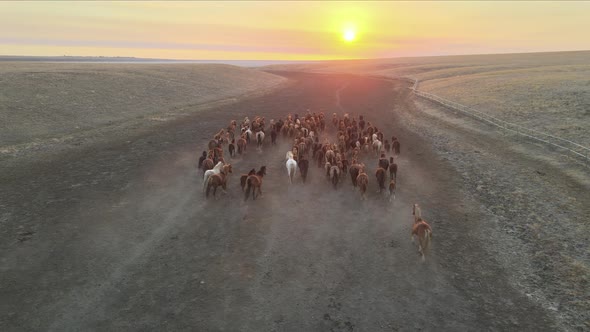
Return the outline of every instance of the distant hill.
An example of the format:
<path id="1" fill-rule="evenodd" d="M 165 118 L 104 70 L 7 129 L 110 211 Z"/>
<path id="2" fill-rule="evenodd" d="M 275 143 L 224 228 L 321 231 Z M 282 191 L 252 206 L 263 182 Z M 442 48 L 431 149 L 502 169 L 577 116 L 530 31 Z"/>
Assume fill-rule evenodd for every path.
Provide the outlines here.
<path id="1" fill-rule="evenodd" d="M 0 55 L 0 61 L 11 62 L 65 62 L 78 63 L 82 62 L 93 63 L 153 63 L 157 64 L 172 63 L 215 64 L 226 64 L 244 67 L 258 67 L 271 65 L 294 64 L 310 64 L 314 61 L 295 61 L 273 60 L 181 60 L 163 59 L 147 58 L 125 57 L 113 57 L 91 56 L 28 56 Z"/>

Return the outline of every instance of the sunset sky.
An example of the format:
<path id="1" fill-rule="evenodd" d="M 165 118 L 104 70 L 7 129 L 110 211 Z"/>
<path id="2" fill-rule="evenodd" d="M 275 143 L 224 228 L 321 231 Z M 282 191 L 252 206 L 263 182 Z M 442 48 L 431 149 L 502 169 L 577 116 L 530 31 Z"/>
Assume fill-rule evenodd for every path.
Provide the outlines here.
<path id="1" fill-rule="evenodd" d="M 579 50 L 590 50 L 590 2 L 577 1 L 569 2 L 526 1 L 520 2 L 422 2 L 314 2 L 249 2 L 245 1 L 227 2 L 98 2 L 48 1 L 14 2 L 0 1 L 0 55 L 99 56 L 125 56 L 174 59 L 265 60 L 313 60 L 441 55 Z"/>

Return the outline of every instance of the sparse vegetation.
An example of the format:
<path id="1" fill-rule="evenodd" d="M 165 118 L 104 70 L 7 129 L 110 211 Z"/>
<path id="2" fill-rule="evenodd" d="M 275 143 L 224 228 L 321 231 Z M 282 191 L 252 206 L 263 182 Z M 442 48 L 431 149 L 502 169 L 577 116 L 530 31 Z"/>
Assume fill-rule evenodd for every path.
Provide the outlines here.
<path id="1" fill-rule="evenodd" d="M 62 140 L 64 136 L 72 135 L 92 129 L 117 124 L 126 120 L 142 118 L 155 121 L 191 112 L 193 106 L 269 89 L 286 80 L 271 74 L 228 65 L 196 64 L 101 64 L 2 62 L 0 68 L 0 147 L 5 151 L 11 151 L 6 146 L 33 144 L 42 141 Z"/>

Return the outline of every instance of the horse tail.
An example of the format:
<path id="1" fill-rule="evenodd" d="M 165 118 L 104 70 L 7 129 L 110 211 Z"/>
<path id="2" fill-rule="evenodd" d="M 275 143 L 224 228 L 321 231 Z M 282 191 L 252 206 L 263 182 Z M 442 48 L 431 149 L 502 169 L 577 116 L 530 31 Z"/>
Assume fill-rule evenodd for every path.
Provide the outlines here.
<path id="1" fill-rule="evenodd" d="M 247 185 L 245 195 L 245 199 L 244 199 L 245 201 L 248 200 L 252 186 L 251 180 L 249 177 L 246 182 L 247 182 Z"/>
<path id="2" fill-rule="evenodd" d="M 431 237 L 431 231 L 427 229 L 425 232 L 425 241 L 424 250 L 426 250 L 430 247 Z"/>
<path id="3" fill-rule="evenodd" d="M 262 134 L 258 133 L 257 136 L 257 140 L 258 146 L 262 145 Z"/>
<path id="4" fill-rule="evenodd" d="M 210 178 L 210 174 L 208 174 L 205 172 L 204 176 L 203 187 L 203 192 L 205 192 L 206 188 L 207 190 L 209 180 Z"/>

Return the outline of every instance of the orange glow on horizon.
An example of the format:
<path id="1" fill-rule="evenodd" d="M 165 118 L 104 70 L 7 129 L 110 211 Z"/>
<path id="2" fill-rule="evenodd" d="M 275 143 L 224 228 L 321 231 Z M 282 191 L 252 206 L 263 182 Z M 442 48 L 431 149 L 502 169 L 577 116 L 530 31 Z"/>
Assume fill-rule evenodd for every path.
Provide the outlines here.
<path id="1" fill-rule="evenodd" d="M 590 49 L 590 41 L 585 32 L 590 30 L 590 21 L 586 18 L 590 9 L 590 2 L 369 2 L 357 1 L 271 2 L 259 1 L 237 2 L 161 2 L 157 1 L 101 2 L 70 2 L 54 1 L 32 2 L 0 2 L 0 53 L 5 55 L 94 56 L 123 56 L 173 59 L 242 60 L 311 60 L 358 59 L 455 54 L 508 53 Z"/>

